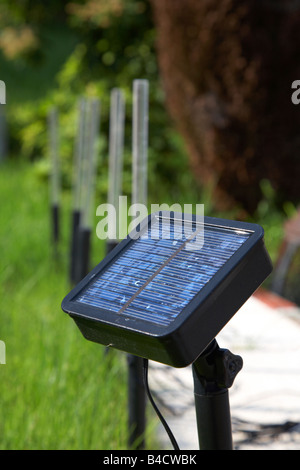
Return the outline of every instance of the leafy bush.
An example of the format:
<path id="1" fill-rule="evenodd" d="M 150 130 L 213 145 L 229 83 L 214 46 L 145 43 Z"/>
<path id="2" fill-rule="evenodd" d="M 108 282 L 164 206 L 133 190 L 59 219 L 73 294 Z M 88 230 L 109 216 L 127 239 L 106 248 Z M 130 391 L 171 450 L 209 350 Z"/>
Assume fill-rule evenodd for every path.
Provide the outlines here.
<path id="1" fill-rule="evenodd" d="M 47 22 L 47 16 L 43 18 L 43 23 L 33 23 L 42 48 L 46 28 L 49 47 L 58 47 L 56 38 L 61 36 L 61 41 L 68 42 L 68 36 L 77 38 L 71 52 L 67 56 L 55 77 L 55 83 L 45 89 L 42 97 L 16 102 L 9 109 L 9 120 L 12 150 L 15 156 L 32 161 L 37 174 L 42 177 L 47 177 L 49 169 L 47 123 L 47 114 L 51 106 L 56 106 L 59 112 L 60 130 L 60 156 L 62 165 L 64 188 L 70 187 L 77 119 L 77 103 L 80 96 L 98 96 L 101 101 L 100 149 L 97 184 L 100 201 L 107 196 L 107 168 L 110 92 L 115 86 L 123 89 L 126 99 L 126 119 L 124 161 L 124 194 L 131 194 L 131 128 L 132 106 L 132 81 L 137 78 L 145 78 L 149 80 L 150 91 L 149 116 L 149 199 L 173 202 L 187 193 L 197 199 L 199 192 L 188 164 L 188 160 L 180 136 L 175 132 L 165 109 L 163 92 L 160 81 L 155 51 L 155 33 L 148 1 L 126 0 L 112 0 L 108 2 L 87 1 L 84 5 L 79 2 L 66 3 L 66 18 L 52 28 Z M 37 66 L 27 65 L 27 73 L 33 73 Z M 40 52 L 45 55 L 44 46 Z"/>

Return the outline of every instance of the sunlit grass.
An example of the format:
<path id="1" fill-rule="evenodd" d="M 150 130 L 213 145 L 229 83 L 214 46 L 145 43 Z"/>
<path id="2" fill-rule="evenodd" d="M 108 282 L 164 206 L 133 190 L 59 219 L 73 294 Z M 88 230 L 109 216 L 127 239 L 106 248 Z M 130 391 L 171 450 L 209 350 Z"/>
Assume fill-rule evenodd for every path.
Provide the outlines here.
<path id="1" fill-rule="evenodd" d="M 102 346 L 84 340 L 74 323 L 61 309 L 61 301 L 70 289 L 67 273 L 68 258 L 67 223 L 65 225 L 59 259 L 54 260 L 50 235 L 47 187 L 35 180 L 29 167 L 7 164 L 0 166 L 0 190 L 1 198 L 0 231 L 1 264 L 0 279 L 0 339 L 6 343 L 6 364 L 0 366 L 1 393 L 0 398 L 0 449 L 118 449 L 127 447 L 127 393 L 126 362 L 123 355 L 115 350 L 106 355 Z M 66 221 L 69 216 L 67 208 L 62 215 Z"/>

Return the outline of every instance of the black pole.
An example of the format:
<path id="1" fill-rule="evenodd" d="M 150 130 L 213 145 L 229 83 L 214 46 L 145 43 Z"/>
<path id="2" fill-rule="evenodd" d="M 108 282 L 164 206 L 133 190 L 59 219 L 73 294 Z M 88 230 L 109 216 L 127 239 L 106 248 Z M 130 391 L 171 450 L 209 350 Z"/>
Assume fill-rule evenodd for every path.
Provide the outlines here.
<path id="1" fill-rule="evenodd" d="M 129 354 L 127 355 L 128 371 L 128 428 L 129 430 L 128 445 L 130 449 L 143 450 L 145 447 L 146 412 L 146 394 L 143 375 L 144 371 L 142 358 Z M 106 250 L 107 254 L 117 246 L 118 241 L 114 240 L 107 240 Z"/>
<path id="2" fill-rule="evenodd" d="M 79 246 L 78 241 L 79 235 L 78 235 L 80 224 L 81 212 L 78 210 L 73 210 L 72 215 L 72 226 L 71 237 L 70 260 L 70 270 L 69 274 L 70 282 L 75 284 L 77 280 L 76 275 L 76 267 L 79 261 L 78 262 L 79 254 Z"/>
<path id="3" fill-rule="evenodd" d="M 108 254 L 117 246 L 119 242 L 116 240 L 111 240 L 109 239 L 106 244 L 106 254 Z"/>
<path id="4" fill-rule="evenodd" d="M 55 251 L 56 255 L 57 254 L 60 230 L 59 221 L 59 205 L 57 204 L 52 204 L 51 207 L 51 214 L 52 224 L 51 222 L 52 228 L 52 239 Z"/>
<path id="5" fill-rule="evenodd" d="M 232 385 L 237 373 L 242 369 L 242 357 L 233 355 L 230 351 L 224 349 L 220 349 L 215 339 L 193 364 L 194 392 L 197 423 L 199 444 L 201 450 L 233 450 L 230 407 L 228 388 Z"/>
<path id="6" fill-rule="evenodd" d="M 76 284 L 87 275 L 90 269 L 90 245 L 91 231 L 89 228 L 79 227 L 78 232 L 78 243 L 77 248 L 78 252 L 76 258 L 75 278 Z"/>
<path id="7" fill-rule="evenodd" d="M 130 448 L 133 448 L 137 450 L 143 450 L 145 447 L 145 438 L 146 420 L 145 416 L 146 402 L 146 397 L 143 374 L 143 358 L 132 355 L 127 355 L 128 369 L 128 415 L 129 437 L 128 443 Z"/>

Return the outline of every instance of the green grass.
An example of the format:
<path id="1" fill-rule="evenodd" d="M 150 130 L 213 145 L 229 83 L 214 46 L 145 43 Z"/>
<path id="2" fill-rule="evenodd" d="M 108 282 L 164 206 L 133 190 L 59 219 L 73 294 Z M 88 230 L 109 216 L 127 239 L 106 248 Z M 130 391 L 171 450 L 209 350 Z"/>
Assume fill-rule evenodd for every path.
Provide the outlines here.
<path id="1" fill-rule="evenodd" d="M 114 350 L 106 356 L 102 346 L 86 341 L 70 318 L 62 312 L 60 305 L 63 298 L 70 289 L 67 276 L 68 202 L 63 212 L 64 228 L 60 260 L 54 261 L 49 232 L 48 192 L 45 184 L 40 183 L 34 178 L 31 167 L 7 163 L 0 167 L 0 193 L 1 197 L 0 228 L 1 267 L 0 274 L 0 339 L 6 343 L 6 365 L 0 365 L 1 392 L 0 397 L 0 449 L 127 449 L 127 381 L 124 355 Z M 100 254 L 103 246 L 96 246 L 96 250 Z"/>

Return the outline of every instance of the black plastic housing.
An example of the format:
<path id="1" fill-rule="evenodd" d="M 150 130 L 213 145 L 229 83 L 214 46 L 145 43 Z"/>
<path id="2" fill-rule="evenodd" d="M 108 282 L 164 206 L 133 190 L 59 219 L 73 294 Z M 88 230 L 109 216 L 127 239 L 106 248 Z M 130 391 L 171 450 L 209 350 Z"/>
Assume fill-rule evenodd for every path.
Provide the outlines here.
<path id="1" fill-rule="evenodd" d="M 264 232 L 261 226 L 254 224 L 207 217 L 204 217 L 204 235 L 206 226 L 214 226 L 246 231 L 251 235 L 247 240 L 219 270 L 168 326 L 164 327 L 139 319 L 135 319 L 100 308 L 87 305 L 76 302 L 75 298 L 81 292 L 113 263 L 123 251 L 136 241 L 130 234 L 113 249 L 65 298 L 62 303 L 62 309 L 72 317 L 86 339 L 139 356 L 177 367 L 184 367 L 194 362 L 196 359 L 244 303 L 262 283 L 272 271 L 272 265 L 264 243 Z M 146 230 L 151 222 L 159 214 L 155 213 L 151 215 L 140 224 L 140 233 Z M 177 217 L 174 213 L 159 212 L 166 217 Z M 197 222 L 197 216 L 179 214 L 186 217 Z"/>

